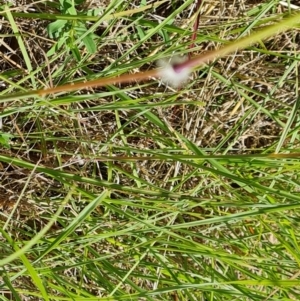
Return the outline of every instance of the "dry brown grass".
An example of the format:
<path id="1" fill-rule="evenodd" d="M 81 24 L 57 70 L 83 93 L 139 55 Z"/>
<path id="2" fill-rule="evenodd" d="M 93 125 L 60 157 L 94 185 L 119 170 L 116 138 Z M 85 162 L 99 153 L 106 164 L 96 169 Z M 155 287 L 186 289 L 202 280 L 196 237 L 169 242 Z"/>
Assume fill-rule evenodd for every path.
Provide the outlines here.
<path id="1" fill-rule="evenodd" d="M 173 128 L 200 147 L 211 149 L 230 146 L 240 153 L 264 149 L 277 140 L 282 130 L 281 126 L 265 112 L 255 113 L 255 108 L 240 95 L 236 84 L 245 86 L 248 90 L 247 94 L 259 106 L 263 106 L 265 110 L 274 115 L 284 108 L 291 106 L 296 97 L 294 86 L 296 74 L 290 73 L 280 86 L 274 90 L 287 67 L 286 59 L 279 56 L 273 56 L 249 50 L 245 50 L 222 59 L 201 71 L 194 74 L 194 85 L 178 94 L 176 100 L 191 101 L 197 100 L 205 102 L 205 106 L 176 105 L 156 110 L 156 114 L 169 126 L 169 137 L 157 127 L 151 134 L 146 120 L 141 116 L 134 118 L 134 122 L 125 128 L 128 146 L 137 149 L 158 149 L 160 136 L 166 138 L 171 144 L 176 142 L 176 137 L 172 133 Z M 63 113 L 71 107 L 67 105 L 57 109 L 57 114 L 49 117 L 41 111 L 31 114 L 27 112 L 16 114 L 4 119 L 3 130 L 12 133 L 15 137 L 11 150 L 2 152 L 53 168 L 63 167 L 73 173 L 85 176 L 96 176 L 107 180 L 107 166 L 96 160 L 85 160 L 84 167 L 77 164 L 87 153 L 96 155 L 98 151 L 118 130 L 115 113 L 109 111 L 79 113 L 77 116 Z M 46 28 L 48 21 L 16 18 L 17 25 L 23 37 L 34 68 L 43 67 L 35 76 L 42 88 L 84 75 L 81 70 L 71 71 L 77 65 L 73 60 L 66 64 L 63 76 L 51 77 L 66 58 L 62 56 L 50 63 L 45 54 L 54 43 L 47 36 Z M 227 33 L 242 25 L 251 17 L 245 17 L 249 11 L 257 7 L 257 1 L 203 1 L 199 30 L 199 34 L 216 33 L 220 39 L 235 38 Z M 116 40 L 116 36 L 129 34 L 132 29 L 124 20 L 118 20 L 111 27 L 98 47 L 99 51 L 89 58 L 89 67 L 95 72 L 103 70 L 134 45 L 136 41 Z M 189 167 L 179 163 L 141 162 L 135 168 L 139 178 L 166 189 L 170 189 L 170 178 L 182 177 L 190 172 Z M 9 23 L 2 18 L 1 33 L 4 37 L 1 44 L 1 73 L 12 71 L 19 73 L 9 80 L 19 81 L 26 73 L 26 67 Z M 7 208 L 20 192 L 28 177 L 28 171 L 5 165 L 3 169 L 1 186 L 3 190 L 2 207 Z M 298 51 L 297 35 L 294 31 L 269 39 L 265 44 L 268 50 L 283 56 L 288 53 Z M 52 180 L 40 181 L 38 175 L 34 175 L 26 193 L 28 199 L 59 195 L 61 192 Z M 40 1 L 16 1 L 13 10 L 23 12 L 36 12 L 59 13 L 56 9 Z M 160 46 L 161 38 L 156 35 L 124 59 L 125 61 L 138 60 L 147 56 Z M 131 92 L 134 98 L 163 92 L 165 96 L 173 92 L 169 88 L 156 85 L 149 85 Z M 144 17 L 154 20 L 162 20 L 181 3 L 171 4 L 167 3 Z M 131 164 L 114 162 L 115 167 L 119 169 L 118 182 L 129 186 L 133 184 L 125 174 L 133 172 Z M 178 16 L 175 23 L 182 28 L 189 28 L 193 22 L 191 17 L 194 12 L 192 7 Z M 104 104 L 114 101 L 109 96 L 95 101 L 86 101 L 71 105 L 72 109 L 88 108 L 100 103 Z M 210 42 L 197 44 L 196 53 L 219 47 L 219 42 Z M 120 123 L 124 123 L 137 113 L 125 110 L 119 112 Z M 109 142 L 115 149 L 123 145 L 122 136 L 118 135 Z M 12 106 L 23 105 L 16 99 L 11 103 L 2 104 L 3 110 Z M 99 6 L 99 1 L 90 1 L 83 6 L 90 8 Z M 197 184 L 192 180 L 185 184 L 190 190 Z M 106 30 L 105 24 L 97 28 L 98 35 Z M 106 88 L 89 90 L 88 93 L 104 92 Z M 31 85 L 28 79 L 20 85 L 27 88 Z M 279 4 L 273 13 L 285 11 Z M 213 71 L 224 78 L 223 82 L 214 76 Z M 179 35 L 178 42 L 189 41 L 188 35 L 182 40 Z M 2 90 L 8 89 L 9 84 L 2 82 Z M 230 131 L 240 122 L 235 132 L 228 136 Z M 127 9 L 134 9 L 138 3 L 132 3 Z M 47 133 L 51 133 L 52 138 L 47 140 Z M 253 111 L 244 119 L 244 113 Z M 40 135 L 41 130 L 45 131 L 42 139 Z M 271 101 L 265 101 L 268 93 Z M 156 97 L 152 101 L 162 101 Z M 106 147 L 105 153 L 110 154 Z"/>
<path id="2" fill-rule="evenodd" d="M 203 199 L 231 199 L 240 187 L 228 179 L 211 177 L 201 171 L 194 174 L 194 167 L 178 161 L 148 160 L 133 162 L 103 162 L 96 158 L 104 155 L 133 156 L 142 150 L 160 150 L 174 149 L 178 153 L 191 151 L 177 133 L 207 152 L 240 154 L 261 153 L 270 148 L 272 151 L 282 132 L 289 111 L 297 97 L 295 86 L 299 79 L 297 68 L 287 72 L 289 65 L 289 55 L 299 51 L 299 33 L 295 30 L 276 36 L 255 48 L 244 50 L 217 61 L 194 73 L 191 82 L 177 91 L 158 82 L 146 83 L 141 85 L 123 84 L 115 95 L 109 87 L 77 91 L 74 95 L 86 95 L 87 99 L 55 105 L 40 105 L 31 98 L 25 101 L 17 99 L 1 104 L 1 111 L 15 110 L 13 114 L 3 118 L 3 132 L 9 132 L 14 136 L 9 149 L 1 148 L 1 155 L 7 155 L 35 164 L 83 177 L 130 187 L 171 192 Z M 140 41 L 133 20 L 119 18 L 108 24 L 103 22 L 95 32 L 101 37 L 97 46 L 98 51 L 78 64 L 67 51 L 53 60 L 45 55 L 55 42 L 48 37 L 46 28 L 50 21 L 38 19 L 15 18 L 30 57 L 34 70 L 38 69 L 34 76 L 40 88 L 54 86 L 78 79 L 93 78 L 93 73 L 102 72 L 107 75 L 117 60 L 121 70 L 127 64 L 132 65 L 132 72 L 151 68 L 156 65 L 149 57 L 156 57 L 168 47 L 172 49 L 186 43 L 180 50 L 187 51 L 190 38 L 188 34 L 169 33 L 173 43 L 165 44 L 161 35 L 157 33 L 133 51 L 130 50 Z M 13 164 L 1 163 L 0 204 L 1 220 L 6 221 L 8 216 L 13 213 L 17 230 L 11 228 L 13 235 L 24 240 L 26 236 L 18 230 L 30 227 L 37 232 L 46 224 L 48 218 L 57 208 L 56 200 L 61 200 L 68 192 L 69 186 L 42 173 L 19 167 Z M 249 25 L 253 18 L 248 12 L 257 8 L 261 1 L 202 1 L 199 35 L 213 37 L 195 45 L 194 54 L 220 47 L 221 41 L 238 38 L 237 29 Z M 1 17 L 0 40 L 0 76 L 13 72 L 8 81 L 1 81 L 0 89 L 3 93 L 32 88 L 31 79 L 22 80 L 28 72 L 16 39 L 13 35 L 8 21 Z M 150 110 L 166 125 L 165 130 L 144 116 L 143 109 L 99 110 L 93 108 L 122 100 L 122 89 L 133 99 L 145 98 L 140 104 L 158 103 Z M 49 1 L 14 1 L 12 8 L 14 12 L 42 12 L 52 14 L 60 13 Z M 160 22 L 184 1 L 170 1 L 155 10 L 144 13 L 144 20 Z M 187 215 L 182 214 L 182 220 L 188 222 L 211 215 L 212 207 L 205 208 L 194 204 Z M 174 24 L 182 29 L 192 29 L 194 10 L 192 6 L 176 17 Z M 135 199 L 139 197 L 151 201 L 154 197 L 123 190 L 113 189 L 111 199 Z M 77 182 L 78 188 L 98 195 L 106 186 Z M 90 9 L 108 5 L 110 1 L 91 0 L 84 3 L 81 9 Z M 265 14 L 272 17 L 287 10 L 279 4 Z M 244 192 L 244 198 L 257 203 L 257 196 Z M 158 105 L 171 97 L 174 105 L 162 107 Z M 139 1 L 131 1 L 126 9 L 134 9 L 139 6 Z M 244 254 L 241 249 L 227 246 L 231 253 Z M 193 101 L 205 102 L 204 106 L 189 105 Z M 99 215 L 107 213 L 108 209 L 99 207 Z M 22 287 L 31 287 L 24 276 Z M 85 206 L 84 200 L 78 198 L 78 206 Z M 88 96 L 97 93 L 102 95 L 88 100 Z M 62 226 L 58 224 L 51 229 L 58 232 Z M 289 147 L 289 136 L 282 147 Z M 107 245 L 107 249 L 117 250 L 116 246 Z M 27 111 L 15 109 L 27 105 Z M 86 282 L 85 288 L 92 287 L 92 282 Z M 13 90 L 9 82 L 18 83 Z M 82 57 L 88 53 L 82 48 Z M 293 147 L 300 148 L 297 140 Z M 136 215 L 141 213 L 141 209 L 136 209 Z M 32 297 L 23 300 L 39 300 Z M 205 231 L 205 226 L 196 229 Z M 130 51 L 123 59 L 118 59 Z M 187 104 L 175 104 L 183 101 Z"/>

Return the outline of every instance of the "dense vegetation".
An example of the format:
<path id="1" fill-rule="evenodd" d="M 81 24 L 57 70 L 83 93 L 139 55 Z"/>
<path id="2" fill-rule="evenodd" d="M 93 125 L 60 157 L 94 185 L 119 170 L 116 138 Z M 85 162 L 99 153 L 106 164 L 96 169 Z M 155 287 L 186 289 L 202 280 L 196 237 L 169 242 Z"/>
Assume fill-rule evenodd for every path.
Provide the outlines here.
<path id="1" fill-rule="evenodd" d="M 3 300 L 170 300 L 208 301 L 219 300 L 300 300 L 299 271 L 300 166 L 299 69 L 299 28 L 295 27 L 244 49 L 209 62 L 195 69 L 188 80 L 178 88 L 157 79 L 112 84 L 44 95 L 32 96 L 31 91 L 126 74 L 134 74 L 156 68 L 158 61 L 170 58 L 174 53 L 189 57 L 220 48 L 267 25 L 273 24 L 297 11 L 298 7 L 289 1 L 222 1 L 70 0 L 41 1 L 23 0 L 1 1 L 0 30 L 0 104 L 0 165 L 1 169 L 0 204 L 0 287 Z"/>

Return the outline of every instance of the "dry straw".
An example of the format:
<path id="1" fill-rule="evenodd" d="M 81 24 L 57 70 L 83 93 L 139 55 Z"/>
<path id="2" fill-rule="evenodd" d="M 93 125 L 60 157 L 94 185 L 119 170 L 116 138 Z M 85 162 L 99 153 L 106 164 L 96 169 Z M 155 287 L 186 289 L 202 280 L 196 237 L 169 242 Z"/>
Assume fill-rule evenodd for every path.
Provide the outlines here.
<path id="1" fill-rule="evenodd" d="M 2 96 L 0 100 L 5 100 L 38 96 L 44 96 L 63 92 L 74 91 L 94 87 L 99 87 L 111 84 L 119 84 L 133 82 L 138 82 L 148 80 L 152 78 L 160 78 L 166 81 L 166 83 L 177 87 L 183 84 L 188 78 L 190 74 L 194 69 L 199 67 L 208 62 L 218 58 L 223 57 L 240 49 L 245 48 L 281 32 L 288 30 L 296 25 L 300 22 L 300 13 L 292 15 L 275 24 L 266 27 L 246 37 L 229 43 L 222 48 L 211 51 L 189 58 L 180 58 L 180 56 L 175 56 L 168 61 L 170 62 L 162 61 L 159 62 L 159 68 L 143 72 L 132 74 L 126 74 L 116 77 L 107 77 L 89 81 L 73 83 L 46 89 L 34 90 L 26 92 Z"/>

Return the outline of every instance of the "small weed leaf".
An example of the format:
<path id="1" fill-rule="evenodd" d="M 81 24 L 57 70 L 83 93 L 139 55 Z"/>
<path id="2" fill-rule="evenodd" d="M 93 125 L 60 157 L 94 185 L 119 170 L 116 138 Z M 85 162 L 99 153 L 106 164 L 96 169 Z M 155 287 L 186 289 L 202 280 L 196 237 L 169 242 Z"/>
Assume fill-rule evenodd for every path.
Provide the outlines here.
<path id="1" fill-rule="evenodd" d="M 97 36 L 91 33 L 86 35 L 87 29 L 84 23 L 78 19 L 76 20 L 57 20 L 51 23 L 47 26 L 47 30 L 50 38 L 57 40 L 57 44 L 53 47 L 47 52 L 48 57 L 52 56 L 54 53 L 60 49 L 62 45 L 65 45 L 72 54 L 74 58 L 78 61 L 80 61 L 81 57 L 79 46 L 74 42 L 81 39 L 79 38 L 83 36 L 81 40 L 87 51 L 91 54 L 95 53 L 97 49 L 94 39 Z M 60 0 L 61 8 L 62 13 L 68 15 L 74 16 L 78 15 L 77 11 L 71 0 Z M 79 4 L 83 1 L 76 1 L 76 4 Z"/>
<path id="2" fill-rule="evenodd" d="M 11 138 L 15 137 L 14 136 L 8 133 L 6 133 L 0 132 L 0 143 L 3 147 L 8 148 L 10 148 L 10 142 Z"/>

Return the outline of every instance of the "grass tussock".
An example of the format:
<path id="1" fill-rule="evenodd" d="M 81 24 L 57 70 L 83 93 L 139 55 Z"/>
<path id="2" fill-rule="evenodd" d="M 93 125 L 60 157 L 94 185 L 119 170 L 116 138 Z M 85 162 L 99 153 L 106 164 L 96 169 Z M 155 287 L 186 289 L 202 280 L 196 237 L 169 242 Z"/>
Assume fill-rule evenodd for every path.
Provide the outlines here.
<path id="1" fill-rule="evenodd" d="M 29 91 L 54 87 L 68 83 L 136 73 L 156 68 L 158 61 L 172 57 L 175 53 L 188 57 L 221 48 L 231 41 L 247 36 L 253 31 L 276 22 L 284 15 L 297 11 L 297 3 L 278 1 L 198 1 L 200 18 L 197 34 L 192 38 L 197 12 L 197 1 L 94 1 L 23 1 L 5 1 L 1 8 L 7 12 L 0 15 L 0 104 L 1 108 L 0 151 L 0 286 L 3 300 L 258 300 L 299 300 L 299 250 L 300 186 L 298 93 L 299 31 L 296 27 L 195 69 L 188 80 L 178 89 L 156 79 L 96 87 L 35 97 L 28 96 Z M 12 93 L 24 93 L 24 97 L 11 98 Z"/>

